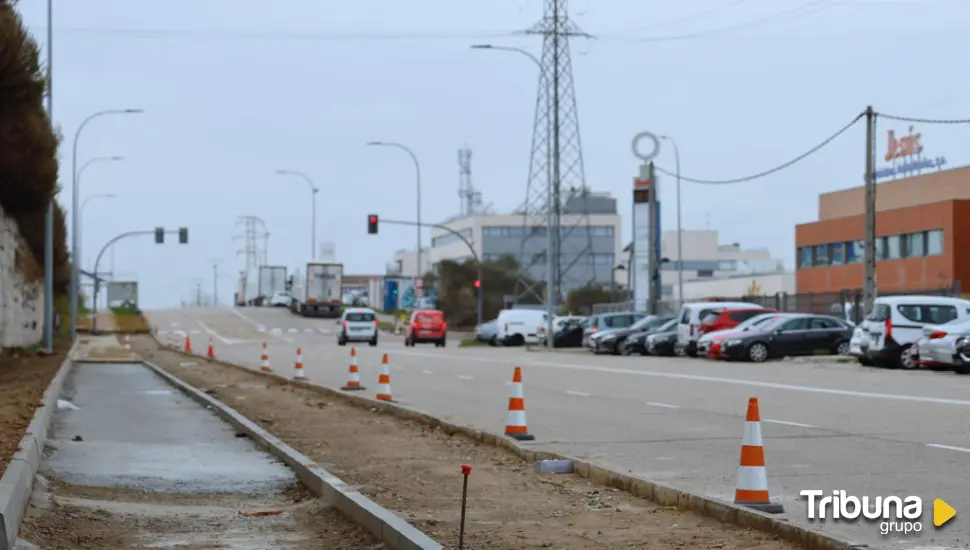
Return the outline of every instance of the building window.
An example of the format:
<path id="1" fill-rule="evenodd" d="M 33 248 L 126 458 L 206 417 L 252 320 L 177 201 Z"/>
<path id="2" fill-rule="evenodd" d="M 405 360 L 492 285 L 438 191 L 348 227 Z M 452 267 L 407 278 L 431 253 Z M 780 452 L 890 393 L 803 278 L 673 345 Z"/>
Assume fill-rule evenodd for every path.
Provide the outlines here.
<path id="1" fill-rule="evenodd" d="M 925 254 L 928 256 L 939 255 L 943 254 L 943 230 L 932 230 L 926 232 L 927 237 L 926 241 Z"/>
<path id="2" fill-rule="evenodd" d="M 593 237 L 614 237 L 614 228 L 611 226 L 595 226 L 590 228 Z"/>
<path id="3" fill-rule="evenodd" d="M 814 247 L 815 254 L 814 261 L 814 266 L 825 266 L 829 265 L 828 250 L 827 251 L 828 245 L 818 245 Z"/>
<path id="4" fill-rule="evenodd" d="M 799 265 L 800 268 L 808 268 L 813 267 L 813 259 L 812 254 L 813 250 L 811 246 L 807 247 L 802 247 L 798 249 Z"/>
<path id="5" fill-rule="evenodd" d="M 849 264 L 861 262 L 864 258 L 865 253 L 864 250 L 864 241 L 848 241 L 844 243 L 845 259 L 845 263 Z"/>
<path id="6" fill-rule="evenodd" d="M 831 265 L 841 265 L 845 262 L 844 253 L 844 243 L 834 243 L 829 245 L 828 253 Z"/>
<path id="7" fill-rule="evenodd" d="M 610 253 L 594 253 L 589 255 L 589 259 L 590 263 L 597 265 L 613 265 L 614 261 L 614 255 Z"/>
<path id="8" fill-rule="evenodd" d="M 697 277 L 701 278 L 712 277 L 714 276 L 714 272 L 711 270 L 700 270 L 695 273 L 697 273 Z"/>
<path id="9" fill-rule="evenodd" d="M 902 257 L 902 238 L 898 235 L 886 237 L 886 259 L 898 259 Z"/>
<path id="10" fill-rule="evenodd" d="M 737 260 L 723 260 L 718 262 L 718 269 L 726 271 L 737 270 Z"/>
<path id="11" fill-rule="evenodd" d="M 463 243 L 462 239 L 456 235 L 448 233 L 444 235 L 439 236 L 432 239 L 432 247 L 437 247 L 457 243 Z M 469 241 L 472 241 L 472 229 L 465 229 L 457 232 L 462 236 Z"/>
<path id="12" fill-rule="evenodd" d="M 925 246 L 926 232 L 919 232 L 917 233 L 913 233 L 906 235 L 906 253 L 907 257 L 922 257 L 925 253 Z"/>
<path id="13" fill-rule="evenodd" d="M 887 238 L 885 237 L 877 237 L 875 243 L 875 258 L 878 260 L 883 260 L 887 259 L 887 249 L 888 251 Z"/>

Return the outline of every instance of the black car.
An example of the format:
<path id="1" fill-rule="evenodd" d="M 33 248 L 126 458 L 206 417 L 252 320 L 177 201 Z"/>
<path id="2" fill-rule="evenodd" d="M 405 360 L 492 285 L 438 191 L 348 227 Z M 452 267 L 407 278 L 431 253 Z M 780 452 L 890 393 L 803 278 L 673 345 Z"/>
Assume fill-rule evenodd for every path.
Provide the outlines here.
<path id="1" fill-rule="evenodd" d="M 722 342 L 722 356 L 729 360 L 745 360 L 755 362 L 763 362 L 770 358 L 790 356 L 813 355 L 819 351 L 837 354 L 847 353 L 854 328 L 841 319 L 825 315 L 802 314 L 794 316 L 781 317 L 776 320 L 767 322 L 764 327 L 758 326 L 756 332 L 743 333 Z"/>
<path id="2" fill-rule="evenodd" d="M 573 348 L 582 346 L 583 334 L 588 321 L 584 319 L 578 320 L 569 320 L 554 336 L 553 345 L 557 348 Z"/>
<path id="3" fill-rule="evenodd" d="M 672 317 L 661 317 L 649 316 L 640 320 L 630 327 L 611 331 L 597 340 L 596 352 L 607 352 L 615 354 L 628 355 L 635 351 L 639 353 L 645 352 L 642 344 L 631 349 L 628 342 L 635 338 L 637 342 L 643 342 L 639 337 L 652 332 L 669 323 Z"/>
<path id="4" fill-rule="evenodd" d="M 644 336 L 642 344 L 644 346 L 646 354 L 658 356 L 675 356 L 675 346 L 677 342 L 677 330 L 678 320 L 674 318 L 666 324 L 657 328 L 654 332 Z"/>

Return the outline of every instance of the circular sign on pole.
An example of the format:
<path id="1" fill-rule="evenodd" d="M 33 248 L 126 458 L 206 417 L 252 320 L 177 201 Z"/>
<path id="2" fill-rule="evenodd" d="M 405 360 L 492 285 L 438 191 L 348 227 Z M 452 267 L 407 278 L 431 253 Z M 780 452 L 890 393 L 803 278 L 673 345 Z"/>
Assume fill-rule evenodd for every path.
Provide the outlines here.
<path id="1" fill-rule="evenodd" d="M 661 145 L 659 137 L 652 133 L 644 131 L 634 136 L 632 143 L 632 149 L 634 156 L 642 159 L 644 163 L 648 163 L 657 157 L 659 153 Z M 652 142 L 652 148 L 647 154 L 640 151 L 640 142 L 646 139 Z"/>

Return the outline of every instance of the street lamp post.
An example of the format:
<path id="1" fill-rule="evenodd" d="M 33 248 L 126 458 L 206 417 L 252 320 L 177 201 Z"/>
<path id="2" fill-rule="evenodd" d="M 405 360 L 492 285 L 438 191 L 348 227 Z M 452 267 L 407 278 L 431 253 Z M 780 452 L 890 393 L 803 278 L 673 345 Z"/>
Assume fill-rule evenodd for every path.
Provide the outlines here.
<path id="1" fill-rule="evenodd" d="M 70 307 L 72 338 L 77 332 L 77 325 L 78 301 L 80 281 L 80 262 L 78 258 L 79 246 L 78 230 L 79 226 L 79 171 L 77 163 L 78 142 L 82 132 L 88 123 L 98 117 L 119 114 L 135 114 L 145 112 L 140 109 L 125 109 L 123 110 L 110 110 L 100 111 L 90 115 L 82 121 L 75 133 L 72 154 L 72 221 L 71 225 L 72 243 L 72 274 L 70 290 Z"/>
<path id="2" fill-rule="evenodd" d="M 311 178 L 302 172 L 291 170 L 277 170 L 276 175 L 292 175 L 302 178 L 309 186 L 311 190 L 311 254 L 309 258 L 311 261 L 316 258 L 316 196 L 319 190 L 315 185 Z"/>
<path id="3" fill-rule="evenodd" d="M 547 344 L 549 348 L 553 348 L 554 337 L 553 330 L 553 318 L 555 313 L 554 294 L 556 285 L 554 266 L 560 259 L 556 253 L 556 240 L 560 235 L 554 235 L 554 229 L 558 229 L 554 223 L 554 210 L 553 206 L 555 178 L 553 165 L 558 164 L 554 158 L 552 144 L 553 138 L 552 102 L 547 102 L 547 208 L 546 223 L 547 227 L 546 260 L 546 282 Z M 511 52 L 526 56 L 537 66 L 541 78 L 544 82 L 547 76 L 540 61 L 536 56 L 524 49 L 488 44 L 471 45 L 471 49 L 494 50 Z"/>
<path id="4" fill-rule="evenodd" d="M 381 146 L 398 148 L 406 152 L 412 159 L 416 172 L 417 215 L 417 240 L 416 261 L 417 265 L 416 270 L 417 277 L 423 276 L 421 258 L 422 258 L 421 249 L 422 245 L 421 234 L 421 176 L 420 165 L 417 157 L 411 149 L 402 144 L 394 142 L 372 141 L 367 143 L 368 146 Z"/>
<path id="5" fill-rule="evenodd" d="M 683 266 L 682 243 L 681 206 L 681 175 L 679 149 L 675 139 L 670 136 L 662 136 L 660 138 L 670 142 L 673 146 L 675 157 L 676 187 L 677 231 L 677 255 L 678 259 L 677 263 L 678 281 L 678 299 L 682 304 L 683 300 Z"/>
<path id="6" fill-rule="evenodd" d="M 87 204 L 92 200 L 97 199 L 109 199 L 117 197 L 113 194 L 96 194 L 88 197 L 82 202 L 79 215 L 80 215 L 79 227 L 83 228 L 83 224 L 84 214 Z M 79 241 L 83 242 L 83 234 L 79 239 Z"/>

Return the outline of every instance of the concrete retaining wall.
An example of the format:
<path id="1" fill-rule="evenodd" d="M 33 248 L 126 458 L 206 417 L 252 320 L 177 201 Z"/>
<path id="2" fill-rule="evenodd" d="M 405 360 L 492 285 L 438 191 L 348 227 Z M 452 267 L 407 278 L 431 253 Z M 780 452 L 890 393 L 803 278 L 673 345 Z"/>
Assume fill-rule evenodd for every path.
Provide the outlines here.
<path id="1" fill-rule="evenodd" d="M 25 284 L 24 272 L 42 273 L 41 262 L 35 260 L 28 249 L 15 222 L 0 209 L 0 347 L 26 347 L 40 342 L 42 338 L 43 316 L 43 282 Z"/>

